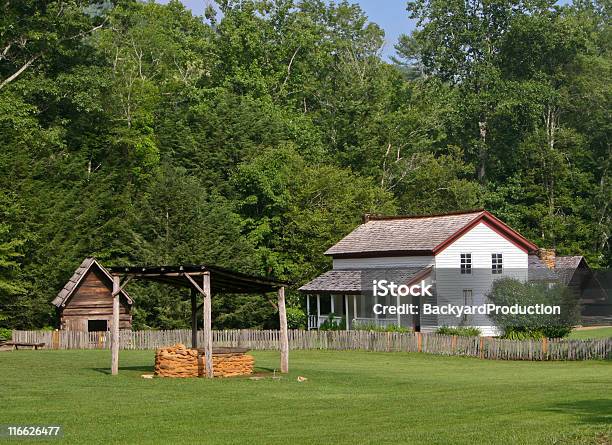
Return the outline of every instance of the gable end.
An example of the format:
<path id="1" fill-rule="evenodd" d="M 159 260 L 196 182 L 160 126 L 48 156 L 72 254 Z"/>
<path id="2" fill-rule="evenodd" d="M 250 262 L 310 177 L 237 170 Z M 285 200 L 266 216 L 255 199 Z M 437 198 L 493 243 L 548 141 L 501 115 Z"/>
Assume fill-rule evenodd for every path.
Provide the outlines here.
<path id="1" fill-rule="evenodd" d="M 511 228 L 487 211 L 484 211 L 479 217 L 460 229 L 433 249 L 433 254 L 437 255 L 480 223 L 482 223 L 526 253 L 532 253 L 538 250 L 537 246 L 519 233 Z"/>
<path id="2" fill-rule="evenodd" d="M 112 277 L 108 271 L 94 258 L 86 258 L 76 270 L 73 275 L 58 294 L 52 302 L 57 307 L 65 307 L 68 302 L 87 276 L 97 270 L 103 279 L 106 279 L 112 282 Z M 126 291 L 122 290 L 120 294 L 129 306 L 134 303 Z"/>

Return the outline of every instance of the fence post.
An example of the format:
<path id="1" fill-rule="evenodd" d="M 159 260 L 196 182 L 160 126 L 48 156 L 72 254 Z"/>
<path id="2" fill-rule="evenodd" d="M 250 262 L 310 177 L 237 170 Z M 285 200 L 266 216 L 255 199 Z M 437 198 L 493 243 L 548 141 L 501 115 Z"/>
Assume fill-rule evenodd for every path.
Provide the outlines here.
<path id="1" fill-rule="evenodd" d="M 542 355 L 541 359 L 544 360 L 548 359 L 547 358 L 548 348 L 548 339 L 545 337 L 543 337 L 542 340 Z"/>
<path id="2" fill-rule="evenodd" d="M 422 334 L 419 332 L 416 333 L 417 337 L 417 350 L 418 352 L 422 352 Z"/>
<path id="3" fill-rule="evenodd" d="M 479 345 L 479 358 L 483 359 L 484 357 L 484 337 L 481 336 L 480 338 Z"/>
<path id="4" fill-rule="evenodd" d="M 52 343 L 51 348 L 54 349 L 59 349 L 59 345 L 60 341 L 59 342 L 60 331 L 58 330 L 54 330 L 52 333 Z"/>

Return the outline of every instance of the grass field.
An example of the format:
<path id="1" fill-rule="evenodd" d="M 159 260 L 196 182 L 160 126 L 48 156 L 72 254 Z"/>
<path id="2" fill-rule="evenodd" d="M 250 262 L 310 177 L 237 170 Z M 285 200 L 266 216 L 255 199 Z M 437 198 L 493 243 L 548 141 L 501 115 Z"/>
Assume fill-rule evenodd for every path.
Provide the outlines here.
<path id="1" fill-rule="evenodd" d="M 586 339 L 603 338 L 612 337 L 612 327 L 598 327 L 600 328 L 587 329 L 575 330 L 571 332 L 568 338 L 573 339 Z"/>
<path id="2" fill-rule="evenodd" d="M 280 380 L 267 379 L 258 381 L 242 378 L 210 381 L 203 379 L 142 379 L 140 374 L 152 371 L 153 351 L 121 351 L 120 376 L 108 375 L 109 351 L 42 351 L 0 352 L 1 424 L 53 424 L 62 426 L 65 436 L 48 443 L 82 443 L 261 444 L 280 443 L 329 444 L 431 443 L 442 444 L 553 444 L 611 443 L 612 437 L 612 363 L 599 361 L 583 362 L 518 362 L 486 361 L 470 358 L 433 356 L 424 354 L 316 351 L 291 351 L 291 374 Z M 274 352 L 254 352 L 257 367 L 271 369 L 278 365 L 278 354 Z M 298 374 L 309 380 L 302 383 L 296 381 Z"/>

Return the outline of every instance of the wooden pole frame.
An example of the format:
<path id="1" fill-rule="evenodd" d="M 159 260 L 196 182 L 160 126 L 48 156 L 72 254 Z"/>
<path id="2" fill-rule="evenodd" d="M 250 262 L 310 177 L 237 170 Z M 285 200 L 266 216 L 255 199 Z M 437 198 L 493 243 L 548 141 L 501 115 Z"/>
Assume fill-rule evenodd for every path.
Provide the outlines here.
<path id="1" fill-rule="evenodd" d="M 205 360 L 206 378 L 213 378 L 214 372 L 213 367 L 212 350 L 213 350 L 211 306 L 211 292 L 210 273 L 206 273 L 202 275 L 202 289 L 204 297 L 203 312 L 204 349 L 205 353 Z"/>
<path id="2" fill-rule="evenodd" d="M 202 286 L 199 285 L 190 274 L 186 273 L 184 275 L 192 285 L 194 290 L 200 292 L 203 296 L 203 302 L 202 306 L 203 310 L 203 327 L 204 341 L 205 365 L 205 373 L 207 378 L 212 378 L 214 374 L 212 355 L 212 328 L 211 305 L 211 289 L 210 272 L 207 271 L 197 275 L 202 277 Z M 192 308 L 196 305 L 193 303 Z"/>
<path id="3" fill-rule="evenodd" d="M 120 310 L 119 301 L 121 289 L 120 280 L 120 276 L 113 276 L 113 288 L 112 292 L 113 302 L 113 306 L 111 328 L 111 375 L 118 375 L 119 363 L 119 330 Z"/>
<path id="4" fill-rule="evenodd" d="M 198 345 L 197 330 L 197 292 L 194 288 L 190 289 L 191 311 L 191 321 L 192 339 L 192 343 L 191 347 L 196 350 Z"/>
<path id="5" fill-rule="evenodd" d="M 204 347 L 206 377 L 211 379 L 214 375 L 213 362 L 213 341 L 211 307 L 212 307 L 211 275 L 210 271 L 192 272 L 174 272 L 162 275 L 183 276 L 191 283 L 191 303 L 192 347 L 196 348 L 198 343 L 197 332 L 197 311 L 203 307 L 203 319 Z M 113 305 L 111 333 L 111 375 L 118 375 L 119 363 L 120 331 L 120 294 L 124 286 L 134 277 L 145 277 L 137 272 L 130 272 L 126 270 L 123 283 L 121 279 L 121 272 L 114 272 L 112 276 L 112 291 Z M 281 285 L 278 289 L 278 306 L 271 301 L 272 305 L 278 308 L 280 323 L 280 333 L 279 342 L 281 354 L 281 373 L 288 373 L 288 360 L 289 352 L 287 319 L 285 297 L 285 287 Z M 197 293 L 203 294 L 203 303 L 197 306 Z M 317 303 L 318 315 L 320 315 L 320 303 L 319 298 L 317 294 Z M 195 281 L 194 277 L 202 277 L 201 285 Z"/>
<path id="6" fill-rule="evenodd" d="M 132 275 L 125 276 L 122 283 L 120 275 L 112 275 L 113 285 L 111 295 L 113 299 L 112 306 L 111 331 L 111 375 L 118 375 L 119 365 L 120 332 L 120 294 L 123 289 L 132 278 Z"/>
<path id="7" fill-rule="evenodd" d="M 280 363 L 281 373 L 289 373 L 289 355 L 288 332 L 287 319 L 285 301 L 285 288 L 281 286 L 278 290 L 278 305 L 280 324 L 280 336 L 279 340 L 280 344 L 280 354 L 281 352 Z"/>

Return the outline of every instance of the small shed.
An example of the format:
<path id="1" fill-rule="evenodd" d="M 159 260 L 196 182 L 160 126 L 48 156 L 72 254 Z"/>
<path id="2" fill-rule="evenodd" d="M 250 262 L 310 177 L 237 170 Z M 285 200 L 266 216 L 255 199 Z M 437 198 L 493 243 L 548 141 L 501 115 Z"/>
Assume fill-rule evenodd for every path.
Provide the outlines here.
<path id="1" fill-rule="evenodd" d="M 110 330 L 113 316 L 113 279 L 109 272 L 94 258 L 86 258 L 76 270 L 73 275 L 53 301 L 58 311 L 60 319 L 60 329 L 64 330 L 85 331 L 105 331 Z M 130 330 L 132 319 L 131 314 L 132 300 L 125 291 L 121 290 L 120 295 L 119 318 L 119 329 L 124 330 Z"/>

